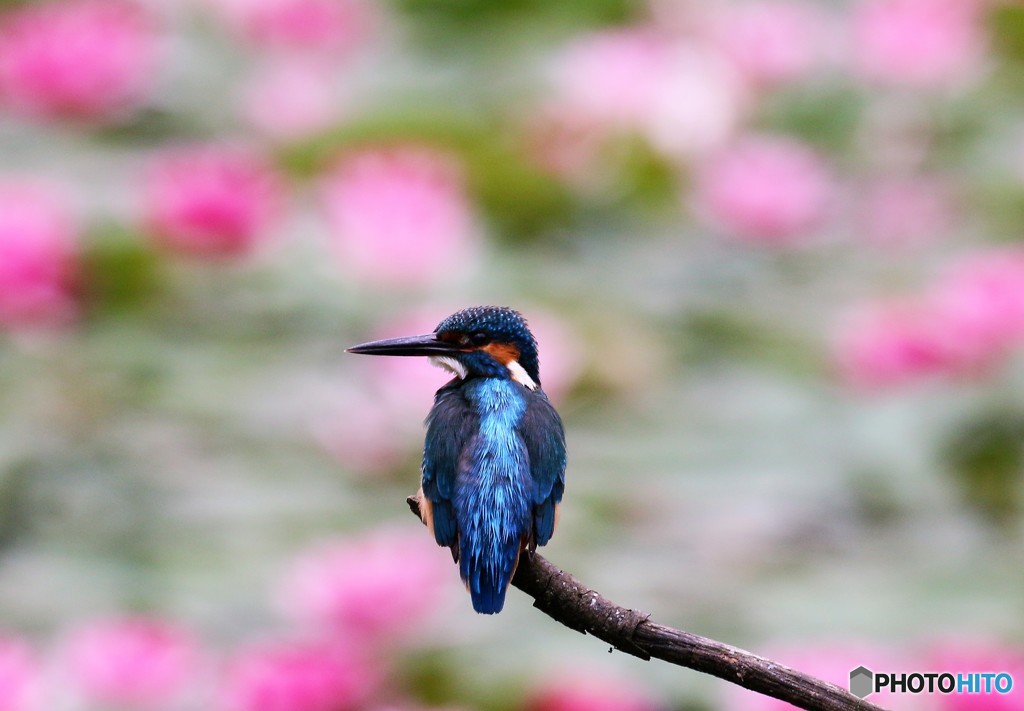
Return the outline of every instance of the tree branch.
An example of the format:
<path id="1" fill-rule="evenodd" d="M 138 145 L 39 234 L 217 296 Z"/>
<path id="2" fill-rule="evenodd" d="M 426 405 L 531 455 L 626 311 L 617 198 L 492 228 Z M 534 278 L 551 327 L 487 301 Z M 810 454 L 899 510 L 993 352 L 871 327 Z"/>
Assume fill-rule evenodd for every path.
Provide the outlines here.
<path id="1" fill-rule="evenodd" d="M 652 622 L 646 614 L 618 606 L 537 554 L 523 554 L 512 584 L 533 598 L 535 607 L 562 624 L 584 634 L 591 634 L 621 651 L 646 660 L 654 658 L 711 675 L 759 693 L 773 697 L 810 711 L 882 711 L 881 707 L 857 698 L 842 688 L 730 645 Z M 419 498 L 415 496 L 407 498 L 410 509 L 419 517 Z"/>

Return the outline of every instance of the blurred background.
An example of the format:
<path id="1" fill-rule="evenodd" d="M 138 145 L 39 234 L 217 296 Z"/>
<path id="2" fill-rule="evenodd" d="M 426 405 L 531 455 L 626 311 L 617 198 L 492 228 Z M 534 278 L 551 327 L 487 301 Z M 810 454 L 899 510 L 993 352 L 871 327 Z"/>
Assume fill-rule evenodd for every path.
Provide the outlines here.
<path id="1" fill-rule="evenodd" d="M 207 709 L 231 711 L 465 710 L 534 711 L 776 708 L 770 702 L 694 672 L 627 657 L 546 619 L 516 590 L 498 617 L 475 616 L 450 560 L 408 512 L 404 499 L 418 488 L 422 420 L 446 374 L 421 361 L 350 357 L 343 348 L 375 338 L 426 332 L 457 308 L 493 302 L 523 311 L 540 341 L 542 380 L 566 423 L 570 456 L 560 530 L 543 554 L 616 602 L 651 613 L 655 620 L 746 648 L 846 686 L 848 671 L 1015 671 L 1024 685 L 1022 523 L 1024 453 L 1024 5 L 992 0 L 561 0 L 47 0 L 3 1 L 0 19 L 0 709 Z M 1024 709 L 1020 691 L 1009 697 L 894 697 L 882 703 L 916 709 Z"/>

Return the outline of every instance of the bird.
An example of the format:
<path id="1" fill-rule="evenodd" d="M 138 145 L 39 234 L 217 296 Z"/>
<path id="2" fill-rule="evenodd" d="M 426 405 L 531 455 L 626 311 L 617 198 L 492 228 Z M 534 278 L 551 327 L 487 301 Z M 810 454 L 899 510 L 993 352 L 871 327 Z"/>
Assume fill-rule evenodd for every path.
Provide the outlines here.
<path id="1" fill-rule="evenodd" d="M 437 391 L 427 421 L 421 471 L 420 515 L 439 546 L 449 548 L 477 613 L 494 615 L 502 610 L 508 588 L 524 550 L 531 554 L 550 540 L 556 527 L 565 484 L 566 446 L 563 422 L 541 387 L 537 343 L 522 314 L 508 307 L 479 306 L 463 309 L 443 319 L 430 334 L 365 342 L 347 349 L 349 353 L 385 356 L 425 356 L 454 377 Z"/>

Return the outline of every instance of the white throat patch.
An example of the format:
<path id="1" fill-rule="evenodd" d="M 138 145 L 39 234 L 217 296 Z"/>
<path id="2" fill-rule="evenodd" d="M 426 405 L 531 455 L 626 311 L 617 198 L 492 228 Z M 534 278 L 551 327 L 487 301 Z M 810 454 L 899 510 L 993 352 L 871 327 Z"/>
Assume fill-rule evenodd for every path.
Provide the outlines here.
<path id="1" fill-rule="evenodd" d="M 537 389 L 537 385 L 517 360 L 512 360 L 506 364 L 513 380 L 522 384 L 528 389 L 532 391 Z"/>
<path id="2" fill-rule="evenodd" d="M 453 374 L 460 379 L 465 379 L 468 373 L 464 365 L 457 360 L 448 356 L 430 356 L 429 361 L 434 365 Z"/>
<path id="3" fill-rule="evenodd" d="M 433 365 L 438 367 L 451 373 L 460 379 L 465 379 L 468 373 L 464 365 L 456 359 L 448 356 L 430 356 L 429 360 Z M 537 389 L 538 385 L 529 375 L 518 361 L 513 360 L 506 364 L 512 379 L 532 391 Z"/>

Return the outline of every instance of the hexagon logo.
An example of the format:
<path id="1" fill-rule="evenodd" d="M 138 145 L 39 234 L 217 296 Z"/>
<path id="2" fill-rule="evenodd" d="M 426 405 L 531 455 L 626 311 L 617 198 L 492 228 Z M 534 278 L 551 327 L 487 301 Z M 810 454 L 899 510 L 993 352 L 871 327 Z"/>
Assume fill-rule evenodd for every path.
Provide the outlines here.
<path id="1" fill-rule="evenodd" d="M 873 672 L 863 666 L 859 666 L 850 672 L 849 683 L 850 692 L 856 697 L 863 699 L 873 692 Z"/>

